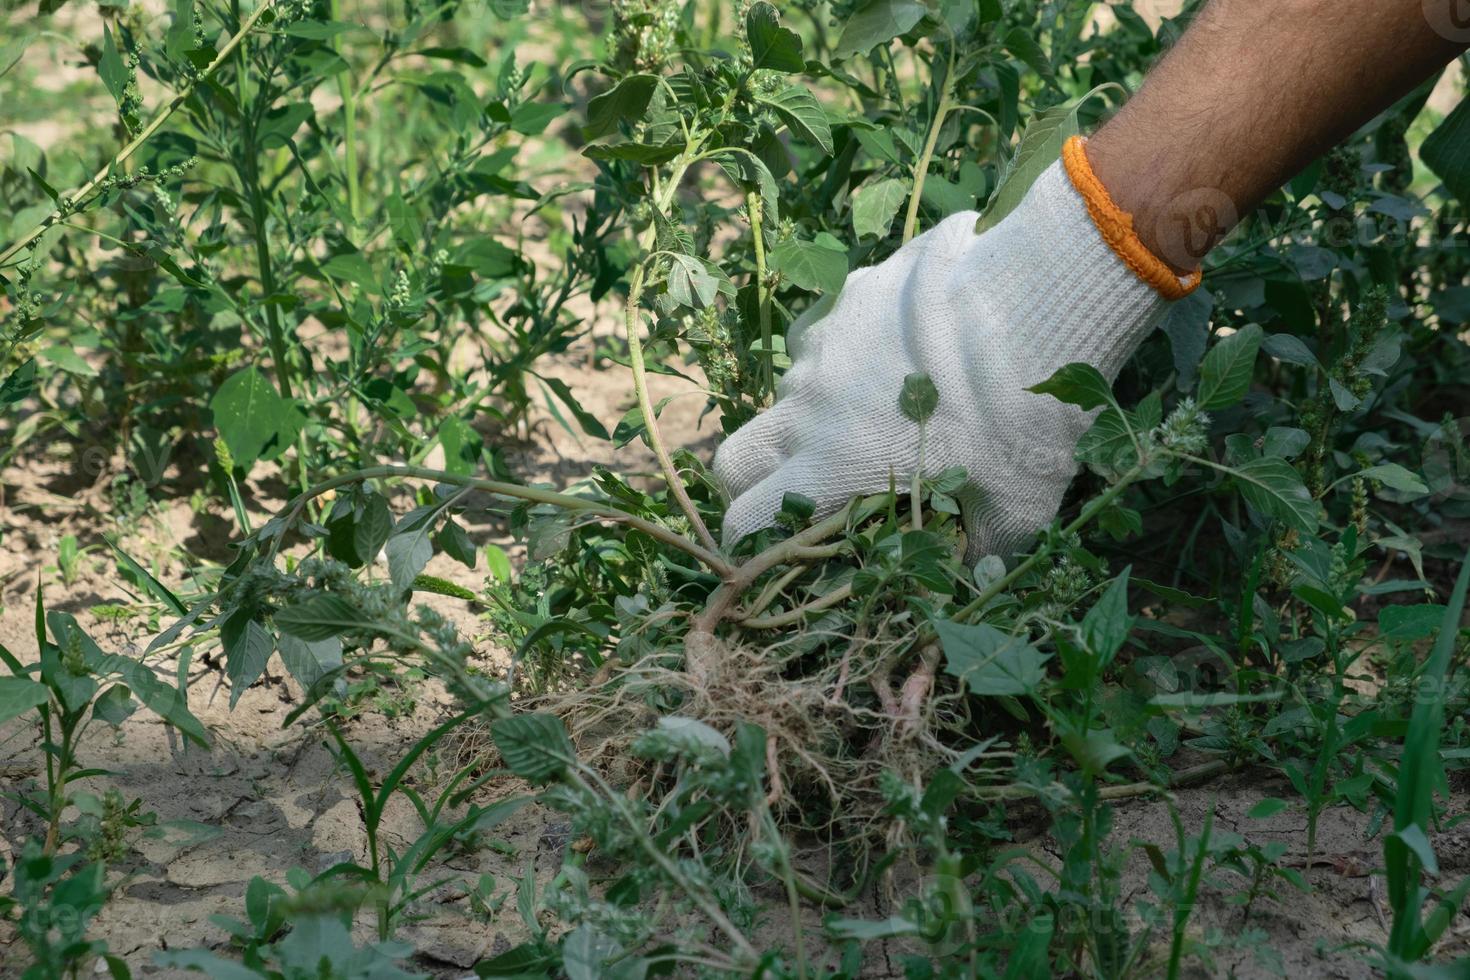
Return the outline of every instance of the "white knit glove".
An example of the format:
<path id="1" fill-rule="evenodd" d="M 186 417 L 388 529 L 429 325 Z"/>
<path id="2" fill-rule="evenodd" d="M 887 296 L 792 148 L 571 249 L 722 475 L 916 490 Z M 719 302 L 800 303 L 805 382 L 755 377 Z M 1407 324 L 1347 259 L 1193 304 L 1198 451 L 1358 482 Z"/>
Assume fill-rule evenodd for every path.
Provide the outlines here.
<path id="1" fill-rule="evenodd" d="M 1111 381 L 1169 306 L 1161 292 L 1181 296 L 1199 280 L 1180 281 L 1147 252 L 1095 180 L 1076 140 L 1066 157 L 1041 175 L 1020 205 L 994 228 L 977 236 L 975 212 L 957 213 L 908 243 L 882 264 L 853 272 L 836 298 L 825 299 L 790 327 L 787 343 L 794 363 L 781 379 L 776 405 L 735 433 L 718 449 L 713 470 L 732 500 L 723 525 L 726 546 L 771 523 L 788 491 L 815 499 L 819 516 L 833 512 L 853 496 L 884 492 L 894 478 L 901 489 L 918 468 L 919 428 L 897 405 L 906 374 L 927 372 L 940 392 L 937 409 L 925 426 L 924 470 L 928 476 L 958 465 L 970 478 L 957 496 L 970 540 L 970 554 L 1008 554 L 1053 518 L 1076 469 L 1074 450 L 1092 415 L 1027 389 L 1070 362 L 1087 362 Z"/>

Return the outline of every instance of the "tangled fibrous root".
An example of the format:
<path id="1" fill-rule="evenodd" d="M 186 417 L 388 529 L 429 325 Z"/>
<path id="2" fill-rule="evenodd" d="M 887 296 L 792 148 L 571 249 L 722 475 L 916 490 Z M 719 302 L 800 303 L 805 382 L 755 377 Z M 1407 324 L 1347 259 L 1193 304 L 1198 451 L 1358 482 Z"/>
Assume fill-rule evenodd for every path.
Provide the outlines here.
<path id="1" fill-rule="evenodd" d="M 845 638 L 841 657 L 809 656 L 813 633 L 765 646 L 730 642 L 705 634 L 690 634 L 684 656 L 668 651 L 652 654 L 612 674 L 605 682 L 578 690 L 544 694 L 525 705 L 562 717 L 584 762 L 599 767 L 617 785 L 648 788 L 661 777 L 654 764 L 629 751 L 640 734 L 656 726 L 661 716 L 676 715 L 701 721 L 732 739 L 740 723 L 755 724 L 766 732 L 768 801 L 779 822 L 791 831 L 831 839 L 875 841 L 890 834 L 882 783 L 886 776 L 922 786 L 934 770 L 952 762 L 956 754 L 941 738 L 944 729 L 964 724 L 957 697 L 935 694 L 914 717 L 895 717 L 895 699 L 879 694 L 889 689 L 898 642 Z"/>

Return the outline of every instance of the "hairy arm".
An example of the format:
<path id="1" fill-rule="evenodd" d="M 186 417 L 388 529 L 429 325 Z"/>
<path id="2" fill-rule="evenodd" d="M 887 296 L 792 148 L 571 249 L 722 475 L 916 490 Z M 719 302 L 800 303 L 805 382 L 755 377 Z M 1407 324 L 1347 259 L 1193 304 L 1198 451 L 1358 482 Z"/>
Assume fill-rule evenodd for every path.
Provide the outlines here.
<path id="1" fill-rule="evenodd" d="M 1322 153 L 1399 99 L 1470 45 L 1470 23 L 1461 0 L 1211 0 L 1124 108 L 1089 140 L 1085 149 L 1096 175 L 1121 208 L 1132 213 L 1138 238 L 1177 272 L 1186 275 L 1243 215 Z"/>

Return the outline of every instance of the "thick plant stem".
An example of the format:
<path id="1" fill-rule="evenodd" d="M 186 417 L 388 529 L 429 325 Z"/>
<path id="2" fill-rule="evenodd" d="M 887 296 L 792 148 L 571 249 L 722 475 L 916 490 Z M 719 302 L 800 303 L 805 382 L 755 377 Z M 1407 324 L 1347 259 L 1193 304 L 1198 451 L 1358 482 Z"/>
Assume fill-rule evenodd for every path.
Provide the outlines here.
<path id="1" fill-rule="evenodd" d="M 629 293 L 625 313 L 625 324 L 636 397 L 650 445 L 654 452 L 669 489 L 703 545 L 712 552 L 718 552 L 719 548 L 689 496 L 681 478 L 662 439 L 648 388 L 638 320 L 638 304 L 644 280 L 644 271 L 641 264 L 633 270 L 629 286 Z"/>
<path id="2" fill-rule="evenodd" d="M 950 92 L 954 67 L 954 42 L 951 40 L 948 67 L 940 93 L 940 98 L 922 151 L 915 165 L 912 190 L 906 214 L 902 238 L 904 244 L 910 241 L 916 233 L 919 206 L 928 168 L 936 146 L 938 137 L 947 116 L 954 105 Z"/>
<path id="3" fill-rule="evenodd" d="M 771 314 L 771 298 L 767 275 L 767 266 L 763 233 L 762 214 L 763 201 L 759 193 L 751 190 L 746 196 L 746 206 L 752 229 L 756 267 L 756 281 L 762 350 L 762 358 L 764 393 L 774 399 L 774 360 Z"/>
<path id="4" fill-rule="evenodd" d="M 765 572 L 787 562 L 831 557 L 826 549 L 817 548 L 822 542 L 845 530 L 852 507 L 851 502 L 836 513 L 789 538 L 757 554 L 736 568 L 735 573 L 711 594 L 705 608 L 693 623 L 690 633 L 708 635 L 732 612 L 739 597 Z"/>
<path id="5" fill-rule="evenodd" d="M 27 230 L 0 254 L 1 268 L 21 250 L 29 245 L 47 229 L 77 209 L 85 198 L 93 192 L 119 166 L 127 160 L 152 137 L 202 82 L 206 81 L 233 53 L 263 15 L 273 7 L 275 0 L 266 0 L 242 23 L 240 28 L 224 45 L 213 60 L 195 79 L 174 95 L 152 120 L 104 167 L 72 194 L 63 198 L 67 205 L 58 207 Z"/>
<path id="6" fill-rule="evenodd" d="M 560 507 L 633 527 L 699 560 L 722 578 L 729 580 L 735 576 L 736 570 L 727 560 L 667 528 L 603 502 L 588 500 L 557 492 L 457 474 L 425 467 L 405 465 L 383 465 L 355 470 L 318 482 L 296 497 L 281 512 L 281 517 L 289 523 L 301 514 L 307 502 L 338 487 L 374 479 L 395 478 L 422 479 Z"/>

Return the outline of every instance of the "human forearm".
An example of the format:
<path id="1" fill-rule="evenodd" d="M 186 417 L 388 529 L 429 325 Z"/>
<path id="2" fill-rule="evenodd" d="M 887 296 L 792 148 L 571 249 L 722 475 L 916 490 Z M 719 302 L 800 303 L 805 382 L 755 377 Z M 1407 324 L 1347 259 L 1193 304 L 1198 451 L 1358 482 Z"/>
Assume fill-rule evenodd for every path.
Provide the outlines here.
<path id="1" fill-rule="evenodd" d="M 1157 65 L 1133 99 L 1089 141 L 1085 149 L 1095 172 L 1120 207 L 1132 213 L 1140 240 L 1179 273 L 1189 273 L 1237 220 L 1317 156 L 1396 101 L 1467 46 L 1440 29 L 1456 0 L 1211 0 L 1171 52 Z"/>

